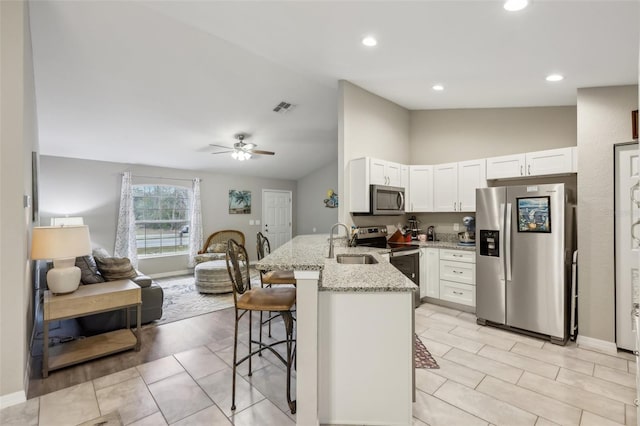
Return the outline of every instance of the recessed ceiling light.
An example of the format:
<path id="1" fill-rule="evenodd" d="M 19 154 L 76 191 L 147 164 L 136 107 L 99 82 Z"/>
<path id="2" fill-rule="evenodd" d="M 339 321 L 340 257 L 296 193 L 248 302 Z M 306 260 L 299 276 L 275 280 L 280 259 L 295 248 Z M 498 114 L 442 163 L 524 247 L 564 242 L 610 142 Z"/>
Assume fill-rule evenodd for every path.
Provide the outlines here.
<path id="1" fill-rule="evenodd" d="M 528 3 L 528 0 L 506 0 L 503 6 L 505 10 L 510 11 L 518 11 L 523 9 L 527 7 Z"/>
<path id="2" fill-rule="evenodd" d="M 442 91 L 444 90 L 444 86 L 439 84 L 435 84 L 437 85 L 432 86 L 432 89 L 436 91 Z"/>
<path id="3" fill-rule="evenodd" d="M 551 74 L 546 77 L 546 79 L 547 81 L 552 82 L 557 82 L 563 80 L 564 78 L 562 75 L 558 74 Z"/>
<path id="4" fill-rule="evenodd" d="M 377 45 L 377 41 L 375 38 L 371 36 L 367 36 L 362 39 L 362 44 L 368 47 L 373 47 Z"/>

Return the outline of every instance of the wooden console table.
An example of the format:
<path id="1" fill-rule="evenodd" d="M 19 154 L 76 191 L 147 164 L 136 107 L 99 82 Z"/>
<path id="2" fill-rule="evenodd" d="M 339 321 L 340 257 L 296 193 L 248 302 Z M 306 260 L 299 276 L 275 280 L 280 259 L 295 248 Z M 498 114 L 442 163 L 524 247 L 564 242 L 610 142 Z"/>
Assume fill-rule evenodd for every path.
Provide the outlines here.
<path id="1" fill-rule="evenodd" d="M 132 349 L 139 350 L 141 343 L 141 288 L 130 280 L 126 279 L 96 284 L 82 285 L 75 292 L 61 295 L 55 295 L 48 290 L 44 294 L 44 322 L 43 326 L 44 342 L 42 368 L 43 379 L 48 377 L 49 371 L 122 351 Z M 126 328 L 97 335 L 61 344 L 49 348 L 49 322 L 57 320 L 74 318 L 119 309 L 126 309 Z M 137 320 L 135 333 L 130 329 L 129 307 L 137 306 Z"/>

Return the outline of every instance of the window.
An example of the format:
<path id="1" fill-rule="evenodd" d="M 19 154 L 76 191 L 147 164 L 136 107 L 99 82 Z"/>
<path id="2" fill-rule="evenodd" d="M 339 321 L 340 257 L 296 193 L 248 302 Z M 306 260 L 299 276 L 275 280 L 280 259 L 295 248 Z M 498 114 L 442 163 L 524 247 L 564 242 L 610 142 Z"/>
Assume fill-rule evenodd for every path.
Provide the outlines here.
<path id="1" fill-rule="evenodd" d="M 133 185 L 134 208 L 136 224 L 136 238 L 138 254 L 140 257 L 165 254 L 178 254 L 187 253 L 189 248 L 189 228 L 190 216 L 189 211 L 191 190 L 185 187 L 164 185 Z"/>

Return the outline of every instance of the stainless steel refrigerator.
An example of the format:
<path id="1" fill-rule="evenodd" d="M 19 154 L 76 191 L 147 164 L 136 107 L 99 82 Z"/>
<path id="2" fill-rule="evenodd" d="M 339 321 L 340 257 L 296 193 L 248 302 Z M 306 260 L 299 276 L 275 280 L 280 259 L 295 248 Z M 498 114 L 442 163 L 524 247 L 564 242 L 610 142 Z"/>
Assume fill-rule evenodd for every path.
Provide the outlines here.
<path id="1" fill-rule="evenodd" d="M 570 280 L 573 244 L 572 193 L 562 184 L 545 184 L 541 185 L 484 188 L 476 190 L 476 236 L 477 240 L 476 263 L 476 315 L 480 324 L 503 326 L 544 335 L 554 343 L 564 344 L 568 338 L 569 322 Z"/>

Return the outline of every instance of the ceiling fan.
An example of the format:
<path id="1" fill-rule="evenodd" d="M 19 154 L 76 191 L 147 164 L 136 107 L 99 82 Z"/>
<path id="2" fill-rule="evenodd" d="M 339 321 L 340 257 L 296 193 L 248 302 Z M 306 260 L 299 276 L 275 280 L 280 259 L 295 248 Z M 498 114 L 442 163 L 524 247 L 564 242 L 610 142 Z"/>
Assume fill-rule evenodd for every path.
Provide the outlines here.
<path id="1" fill-rule="evenodd" d="M 237 160 L 242 161 L 250 159 L 253 154 L 260 155 L 275 155 L 273 151 L 256 150 L 257 145 L 252 143 L 247 143 L 243 141 L 247 135 L 241 133 L 234 136 L 238 141 L 231 147 L 215 144 L 209 144 L 211 147 L 223 148 L 226 150 L 214 152 L 211 154 L 216 154 L 231 153 L 232 157 Z"/>

